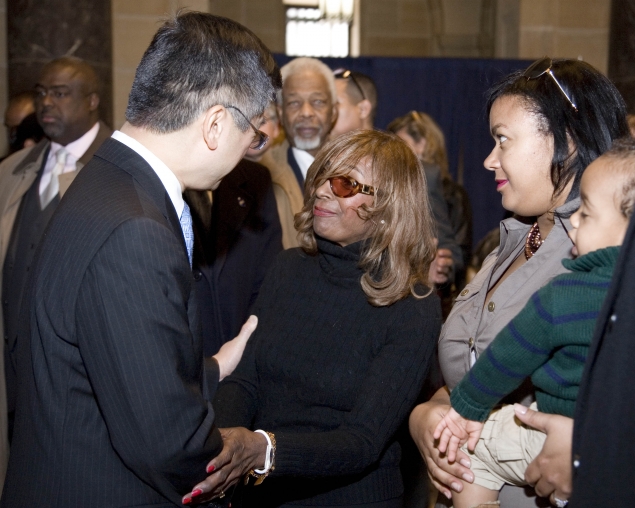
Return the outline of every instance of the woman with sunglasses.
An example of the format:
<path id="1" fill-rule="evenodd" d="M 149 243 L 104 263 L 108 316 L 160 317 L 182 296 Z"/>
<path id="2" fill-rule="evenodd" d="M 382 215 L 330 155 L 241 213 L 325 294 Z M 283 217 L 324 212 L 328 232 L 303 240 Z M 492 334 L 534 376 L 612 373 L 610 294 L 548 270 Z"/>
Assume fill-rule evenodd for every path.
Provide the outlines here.
<path id="1" fill-rule="evenodd" d="M 493 339 L 525 305 L 531 296 L 555 276 L 565 271 L 560 260 L 571 257 L 572 244 L 566 232 L 570 229 L 569 217 L 579 206 L 579 183 L 583 172 L 590 163 L 609 148 L 613 140 L 628 134 L 625 106 L 619 93 L 609 80 L 588 64 L 575 60 L 553 61 L 546 57 L 534 63 L 525 71 L 509 75 L 490 90 L 487 104 L 491 133 L 496 144 L 483 165 L 492 172 L 494 183 L 501 194 L 503 207 L 515 214 L 501 223 L 501 244 L 484 262 L 480 271 L 460 294 L 443 328 L 439 344 L 439 358 L 447 386 L 438 391 L 429 402 L 417 406 L 410 417 L 410 431 L 427 464 L 430 477 L 441 493 L 438 504 L 451 505 L 451 491 L 462 491 L 463 482 L 473 481 L 468 454 L 459 454 L 452 464 L 434 446 L 433 431 L 449 407 L 449 390 L 454 388 Z M 564 507 L 570 488 L 571 436 L 572 420 L 563 416 L 538 414 L 546 425 L 547 439 L 540 456 L 529 466 L 526 475 L 538 495 L 551 497 L 553 503 Z M 515 507 L 536 506 L 536 498 L 518 487 L 504 486 L 499 497 L 502 506 Z M 531 401 L 532 388 L 530 384 L 505 402 Z M 528 409 L 526 415 L 536 415 Z"/>
<path id="2" fill-rule="evenodd" d="M 307 175 L 304 209 L 295 217 L 302 247 L 281 252 L 261 288 L 255 311 L 260 321 L 235 372 L 221 384 L 214 402 L 217 422 L 223 435 L 225 450 L 209 464 L 215 469 L 207 482 L 194 488 L 215 496 L 246 474 L 247 485 L 242 492 L 243 507 L 362 506 L 376 508 L 400 508 L 403 488 L 399 469 L 400 449 L 394 435 L 414 404 L 429 367 L 441 326 L 439 301 L 428 285 L 428 271 L 435 254 L 433 226 L 420 162 L 404 142 L 393 135 L 371 130 L 350 132 L 329 143 L 318 154 Z M 235 435 L 243 444 L 240 449 L 231 445 Z"/>

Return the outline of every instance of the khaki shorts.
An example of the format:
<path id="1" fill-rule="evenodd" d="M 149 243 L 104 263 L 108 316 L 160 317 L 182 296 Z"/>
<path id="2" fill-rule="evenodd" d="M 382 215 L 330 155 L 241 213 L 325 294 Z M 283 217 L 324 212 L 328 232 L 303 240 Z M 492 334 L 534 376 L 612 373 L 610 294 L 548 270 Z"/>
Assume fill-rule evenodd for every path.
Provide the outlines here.
<path id="1" fill-rule="evenodd" d="M 544 433 L 527 427 L 519 422 L 515 417 L 513 405 L 507 405 L 492 413 L 485 424 L 474 453 L 469 453 L 465 444 L 461 449 L 471 457 L 471 469 L 475 476 L 474 483 L 492 490 L 500 490 L 504 484 L 509 484 L 519 486 L 527 485 L 524 476 L 527 467 L 541 451 L 546 437 Z M 534 401 L 529 408 L 536 410 L 537 406 Z"/>

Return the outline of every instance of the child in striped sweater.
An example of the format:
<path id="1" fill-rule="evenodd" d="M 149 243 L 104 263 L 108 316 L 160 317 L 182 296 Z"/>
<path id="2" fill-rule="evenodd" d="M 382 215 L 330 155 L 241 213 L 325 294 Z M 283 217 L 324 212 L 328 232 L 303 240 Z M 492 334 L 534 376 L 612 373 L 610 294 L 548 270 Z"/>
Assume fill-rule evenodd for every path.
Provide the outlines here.
<path id="1" fill-rule="evenodd" d="M 498 335 L 450 395 L 452 408 L 438 425 L 434 433 L 440 452 L 446 452 L 451 462 L 455 460 L 458 447 L 470 452 L 471 466 L 475 479 L 473 484 L 465 483 L 461 493 L 453 493 L 454 508 L 467 508 L 482 505 L 498 505 L 498 493 L 504 484 L 527 485 L 523 475 L 528 465 L 541 451 L 546 435 L 516 422 L 512 404 L 493 411 L 504 397 L 512 392 L 530 375 L 535 388 L 537 408 L 543 412 L 573 417 L 575 402 L 596 319 L 604 299 L 635 202 L 635 140 L 618 140 L 609 151 L 588 166 L 581 180 L 581 207 L 571 218 L 574 259 L 564 259 L 563 264 L 570 272 L 557 277 L 533 295 L 525 307 Z M 558 500 L 563 507 L 567 502 Z"/>

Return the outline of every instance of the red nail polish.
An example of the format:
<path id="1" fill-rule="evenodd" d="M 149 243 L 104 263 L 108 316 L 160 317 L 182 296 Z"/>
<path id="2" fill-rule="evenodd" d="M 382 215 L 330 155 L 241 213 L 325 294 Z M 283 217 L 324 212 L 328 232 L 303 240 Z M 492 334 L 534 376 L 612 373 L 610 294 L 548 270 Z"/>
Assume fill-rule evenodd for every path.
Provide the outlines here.
<path id="1" fill-rule="evenodd" d="M 201 489 L 197 488 L 198 489 L 193 490 L 191 494 L 192 499 L 193 498 L 198 496 L 202 494 L 204 492 Z"/>
<path id="2" fill-rule="evenodd" d="M 211 473 L 215 470 L 215 466 L 213 465 L 209 465 L 206 470 L 207 473 Z"/>
<path id="3" fill-rule="evenodd" d="M 191 503 L 192 501 L 192 499 L 190 498 L 186 498 L 182 500 L 182 503 L 185 505 L 187 505 Z"/>

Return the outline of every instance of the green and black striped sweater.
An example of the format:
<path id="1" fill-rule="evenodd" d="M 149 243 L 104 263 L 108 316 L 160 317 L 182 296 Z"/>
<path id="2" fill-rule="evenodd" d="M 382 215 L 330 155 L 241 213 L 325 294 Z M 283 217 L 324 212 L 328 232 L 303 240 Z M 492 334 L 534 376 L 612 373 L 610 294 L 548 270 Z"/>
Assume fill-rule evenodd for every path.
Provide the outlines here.
<path id="1" fill-rule="evenodd" d="M 514 390 L 530 375 L 536 391 L 536 398 L 539 409 L 543 412 L 573 417 L 575 402 L 594 328 L 596 319 L 605 297 L 619 252 L 619 247 L 608 247 L 587 254 L 572 260 L 568 259 L 563 260 L 563 265 L 572 272 L 558 276 L 534 294 L 520 313 L 502 330 L 451 394 L 451 406 L 465 418 L 475 421 L 485 421 L 499 401 Z"/>

